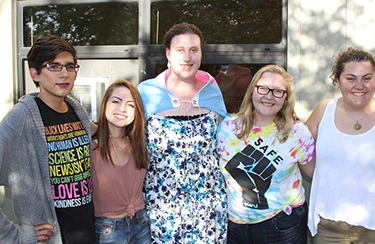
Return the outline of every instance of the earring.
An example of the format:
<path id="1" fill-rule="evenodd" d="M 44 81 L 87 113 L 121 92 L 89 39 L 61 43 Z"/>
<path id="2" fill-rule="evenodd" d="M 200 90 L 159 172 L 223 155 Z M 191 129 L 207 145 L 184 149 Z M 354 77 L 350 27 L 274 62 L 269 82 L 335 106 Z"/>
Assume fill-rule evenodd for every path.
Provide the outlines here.
<path id="1" fill-rule="evenodd" d="M 171 64 L 169 60 L 168 59 L 167 66 L 169 70 L 171 68 Z"/>

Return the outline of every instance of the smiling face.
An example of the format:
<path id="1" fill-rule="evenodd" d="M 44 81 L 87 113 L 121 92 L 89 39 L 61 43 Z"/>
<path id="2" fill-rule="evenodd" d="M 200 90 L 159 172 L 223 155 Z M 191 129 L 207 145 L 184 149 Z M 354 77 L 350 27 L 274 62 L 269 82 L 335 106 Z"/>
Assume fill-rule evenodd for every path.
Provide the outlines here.
<path id="1" fill-rule="evenodd" d="M 115 131 L 123 130 L 134 121 L 135 109 L 133 98 L 130 91 L 127 87 L 122 86 L 118 87 L 115 87 L 113 91 L 106 104 L 105 114 L 108 124 L 109 129 L 112 134 L 119 134 Z"/>
<path id="2" fill-rule="evenodd" d="M 260 126 L 265 126 L 270 124 L 275 120 L 276 114 L 280 111 L 284 104 L 287 94 L 286 94 L 281 98 L 277 98 L 272 95 L 272 92 L 270 92 L 266 95 L 261 95 L 257 92 L 257 88 L 255 88 L 252 95 L 252 101 L 254 109 L 254 124 Z M 286 90 L 286 82 L 283 76 L 276 73 L 267 72 L 263 73 L 258 82 L 257 85 L 267 87 L 273 89 L 277 89 Z"/>
<path id="3" fill-rule="evenodd" d="M 73 88 L 74 84 L 77 74 L 77 72 L 68 72 L 65 65 L 61 71 L 53 72 L 48 70 L 47 67 L 43 67 L 40 72 L 40 74 L 37 74 L 37 70 L 34 68 L 30 68 L 30 74 L 33 80 L 39 83 L 40 90 L 39 97 L 47 104 L 51 101 L 64 99 L 64 97 L 70 93 Z M 66 51 L 64 51 L 59 53 L 53 61 L 49 62 L 44 62 L 43 65 L 50 63 L 56 63 L 64 65 L 70 64 L 74 64 L 74 60 L 72 54 Z"/>
<path id="4" fill-rule="evenodd" d="M 340 76 L 339 80 L 337 80 L 341 93 L 347 105 L 353 108 L 362 109 L 369 105 L 374 96 L 375 90 L 374 68 L 370 61 L 364 61 L 358 62 L 352 61 L 354 62 L 349 62 L 344 65 L 344 69 Z"/>
<path id="5" fill-rule="evenodd" d="M 194 80 L 194 77 L 199 68 L 201 64 L 202 53 L 201 46 L 201 42 L 199 36 L 195 34 L 181 34 L 173 37 L 171 41 L 170 48 L 166 50 L 166 54 L 167 58 L 171 65 L 171 78 L 177 78 L 181 80 Z"/>

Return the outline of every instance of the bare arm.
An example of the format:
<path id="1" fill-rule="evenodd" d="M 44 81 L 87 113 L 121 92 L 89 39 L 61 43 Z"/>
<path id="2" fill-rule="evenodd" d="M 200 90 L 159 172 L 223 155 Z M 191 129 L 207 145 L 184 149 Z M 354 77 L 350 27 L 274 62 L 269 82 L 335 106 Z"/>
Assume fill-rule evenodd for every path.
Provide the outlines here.
<path id="1" fill-rule="evenodd" d="M 323 115 L 328 103 L 330 100 L 328 99 L 323 101 L 313 110 L 313 112 L 312 113 L 305 123 L 308 127 L 311 133 L 315 140 L 317 140 L 317 137 L 319 125 L 322 119 Z"/>
<path id="2" fill-rule="evenodd" d="M 310 116 L 307 120 L 305 124 L 307 125 L 315 141 L 317 140 L 317 137 L 319 125 L 322 119 L 324 112 L 329 101 L 329 99 L 321 102 L 314 110 Z M 313 159 L 308 163 L 304 165 L 299 165 L 300 169 L 308 176 L 312 178 L 315 168 L 316 155 L 314 155 Z"/>
<path id="3" fill-rule="evenodd" d="M 312 178 L 315 168 L 315 154 L 313 158 L 311 161 L 304 165 L 300 164 L 299 163 L 299 167 L 304 173 L 305 174 L 309 177 Z"/>
<path id="4" fill-rule="evenodd" d="M 90 121 L 92 133 L 92 135 L 95 135 L 96 132 L 98 127 L 93 121 Z"/>

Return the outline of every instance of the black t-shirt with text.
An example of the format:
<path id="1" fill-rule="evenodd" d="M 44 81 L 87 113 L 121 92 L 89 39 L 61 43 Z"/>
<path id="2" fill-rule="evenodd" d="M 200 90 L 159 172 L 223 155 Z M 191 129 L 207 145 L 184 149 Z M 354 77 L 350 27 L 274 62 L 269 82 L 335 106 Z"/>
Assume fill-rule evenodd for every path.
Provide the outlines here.
<path id="1" fill-rule="evenodd" d="M 65 113 L 58 113 L 46 105 L 40 98 L 36 97 L 35 99 L 38 105 L 43 121 L 48 149 L 49 168 L 54 204 L 64 243 L 69 244 L 78 243 L 83 244 L 95 242 L 95 224 L 94 210 L 92 198 L 92 189 L 90 145 L 90 139 L 83 125 L 74 111 L 72 107 L 68 104 L 69 110 Z"/>

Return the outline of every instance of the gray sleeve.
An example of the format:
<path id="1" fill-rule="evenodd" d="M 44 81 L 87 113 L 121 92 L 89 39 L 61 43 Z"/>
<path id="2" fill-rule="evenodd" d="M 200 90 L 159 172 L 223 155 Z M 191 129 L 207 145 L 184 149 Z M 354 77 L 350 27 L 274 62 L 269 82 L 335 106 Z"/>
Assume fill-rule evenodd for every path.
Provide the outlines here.
<path id="1" fill-rule="evenodd" d="M 28 225 L 24 225 L 20 226 L 15 224 L 11 221 L 9 221 L 5 215 L 1 212 L 0 213 L 0 243 L 5 244 L 26 244 L 30 243 L 31 244 L 35 244 L 36 242 L 36 233 L 33 227 L 33 226 Z"/>
<path id="2" fill-rule="evenodd" d="M 14 152 L 19 149 L 16 147 L 14 141 L 18 139 L 22 130 L 21 126 L 22 128 L 23 121 L 20 116 L 25 116 L 21 109 L 13 108 L 4 118 L 0 123 L 0 185 L 4 185 L 10 187 L 9 175 L 11 175 L 14 161 Z M 36 243 L 36 233 L 33 226 L 28 225 L 24 225 L 20 226 L 14 223 L 8 219 L 0 207 L 0 243 Z"/>
<path id="3" fill-rule="evenodd" d="M 11 123 L 12 114 L 13 108 L 4 118 L 0 123 L 0 185 L 10 186 L 9 185 L 8 178 L 11 168 L 9 164 L 9 154 L 11 154 L 12 148 L 12 131 L 13 131 Z"/>

